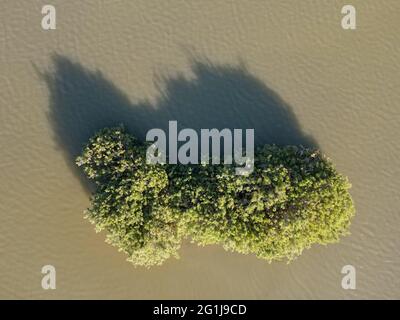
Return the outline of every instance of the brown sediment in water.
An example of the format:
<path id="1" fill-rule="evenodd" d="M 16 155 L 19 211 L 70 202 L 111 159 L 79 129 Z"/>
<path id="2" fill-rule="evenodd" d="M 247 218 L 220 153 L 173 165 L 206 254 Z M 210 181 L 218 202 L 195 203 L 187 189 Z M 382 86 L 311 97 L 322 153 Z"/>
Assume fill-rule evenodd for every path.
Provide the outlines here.
<path id="1" fill-rule="evenodd" d="M 57 4 L 57 30 L 43 31 L 40 26 L 41 2 L 23 1 L 2 3 L 0 34 L 1 147 L 2 151 L 0 203 L 0 297 L 47 298 L 368 298 L 380 297 L 398 298 L 400 285 L 397 275 L 399 271 L 399 169 L 396 162 L 400 154 L 397 144 L 400 128 L 398 111 L 400 79 L 397 63 L 400 55 L 397 13 L 400 8 L 398 1 L 355 1 L 351 3 L 357 8 L 357 31 L 345 31 L 340 27 L 341 3 L 292 2 L 170 1 L 153 5 L 145 1 L 101 3 L 97 1 L 70 1 Z M 186 243 L 182 248 L 180 261 L 169 261 L 162 267 L 149 270 L 135 269 L 125 262 L 125 256 L 103 242 L 103 234 L 94 234 L 91 225 L 81 217 L 89 202 L 86 187 L 72 168 L 71 156 L 80 151 L 80 143 L 96 128 L 121 119 L 130 123 L 140 137 L 149 128 L 168 124 L 167 119 L 178 120 L 183 126 L 196 128 L 226 126 L 254 127 L 258 141 L 318 145 L 337 165 L 339 171 L 349 176 L 358 213 L 351 227 L 352 234 L 336 245 L 312 248 L 290 265 L 278 263 L 268 264 L 253 257 L 227 253 L 217 246 L 201 248 Z M 49 293 L 41 288 L 41 267 L 47 264 L 55 265 L 57 272 L 57 289 Z M 341 289 L 342 267 L 349 264 L 357 268 L 357 291 Z"/>

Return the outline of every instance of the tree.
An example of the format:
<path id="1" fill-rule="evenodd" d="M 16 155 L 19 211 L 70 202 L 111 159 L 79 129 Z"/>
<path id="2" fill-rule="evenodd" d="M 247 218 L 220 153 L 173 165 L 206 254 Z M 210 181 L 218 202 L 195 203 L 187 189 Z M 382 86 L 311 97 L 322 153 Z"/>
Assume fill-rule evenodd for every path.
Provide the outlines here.
<path id="1" fill-rule="evenodd" d="M 349 191 L 350 185 L 347 179 L 336 171 L 331 161 L 318 151 L 304 147 L 267 145 L 256 151 L 254 172 L 247 176 L 237 176 L 232 165 L 190 165 L 146 164 L 147 145 L 138 141 L 126 132 L 123 127 L 104 129 L 90 139 L 81 156 L 77 158 L 77 164 L 82 167 L 86 175 L 96 183 L 97 189 L 92 198 L 91 205 L 85 215 L 96 227 L 97 231 L 106 230 L 107 241 L 128 255 L 128 260 L 135 265 L 148 267 L 161 264 L 171 256 L 178 257 L 178 251 L 182 240 L 187 238 L 201 245 L 220 244 L 227 250 L 250 254 L 269 261 L 286 259 L 291 261 L 314 243 L 324 244 L 337 242 L 340 237 L 347 234 L 354 208 Z"/>

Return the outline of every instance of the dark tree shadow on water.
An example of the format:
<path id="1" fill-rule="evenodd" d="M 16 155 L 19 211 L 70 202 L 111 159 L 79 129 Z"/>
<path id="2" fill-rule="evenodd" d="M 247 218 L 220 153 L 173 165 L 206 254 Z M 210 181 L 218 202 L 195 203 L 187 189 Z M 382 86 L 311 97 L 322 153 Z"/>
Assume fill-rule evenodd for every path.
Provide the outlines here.
<path id="1" fill-rule="evenodd" d="M 127 95 L 123 92 L 99 71 L 92 71 L 62 55 L 53 56 L 54 70 L 41 73 L 48 86 L 50 93 L 50 101 L 48 117 L 54 131 L 56 141 L 65 153 L 66 159 L 78 176 L 82 178 L 80 171 L 75 164 L 75 160 L 90 137 L 102 128 L 122 124 L 136 137 L 144 139 L 147 131 L 153 128 L 160 128 L 168 132 L 168 120 L 176 120 L 180 128 L 192 128 L 198 131 L 202 128 L 255 129 L 255 146 L 272 143 L 281 145 L 290 144 L 316 147 L 317 145 L 313 138 L 304 134 L 290 106 L 286 103 L 274 92 L 242 66 L 216 65 L 207 60 L 193 61 L 191 66 L 194 78 L 188 79 L 182 75 L 161 78 L 160 93 L 155 104 L 147 101 L 132 103 Z M 81 180 L 87 186 L 86 178 Z"/>

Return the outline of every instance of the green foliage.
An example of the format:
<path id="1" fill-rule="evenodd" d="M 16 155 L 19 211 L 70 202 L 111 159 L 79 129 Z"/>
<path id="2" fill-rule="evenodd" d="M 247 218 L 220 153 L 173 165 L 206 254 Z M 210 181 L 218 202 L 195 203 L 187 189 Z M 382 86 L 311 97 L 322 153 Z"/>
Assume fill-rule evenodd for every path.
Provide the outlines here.
<path id="1" fill-rule="evenodd" d="M 337 242 L 340 236 L 347 234 L 354 208 L 349 191 L 350 185 L 347 179 L 337 172 L 330 161 L 319 152 L 305 147 L 267 145 L 256 152 L 254 172 L 247 176 L 237 176 L 232 165 L 146 165 L 146 153 L 147 145 L 139 142 L 120 128 L 103 129 L 92 138 L 77 161 L 88 177 L 96 182 L 97 190 L 93 196 L 91 206 L 86 212 L 86 216 L 96 227 L 97 231 L 106 230 L 108 242 L 127 254 L 132 264 L 148 267 L 161 264 L 171 256 L 178 257 L 177 252 L 183 239 L 188 238 L 201 245 L 220 244 L 227 250 L 250 254 L 269 261 L 286 259 L 290 261 L 314 243 L 324 244 Z"/>

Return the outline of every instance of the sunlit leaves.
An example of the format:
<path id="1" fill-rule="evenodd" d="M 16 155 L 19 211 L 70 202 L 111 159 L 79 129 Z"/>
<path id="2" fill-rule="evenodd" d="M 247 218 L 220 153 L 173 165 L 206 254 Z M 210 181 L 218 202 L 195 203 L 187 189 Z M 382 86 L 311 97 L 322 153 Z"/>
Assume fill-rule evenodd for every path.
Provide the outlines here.
<path id="1" fill-rule="evenodd" d="M 156 165 L 146 164 L 146 145 L 139 142 L 121 128 L 103 129 L 90 140 L 77 161 L 88 177 L 96 182 L 97 190 L 93 196 L 91 206 L 86 212 L 86 216 L 96 227 L 97 231 L 106 230 L 107 241 L 128 255 L 128 260 L 134 264 L 147 267 L 161 264 L 170 257 L 177 257 L 182 240 L 187 238 L 201 245 L 220 244 L 226 249 L 246 254 L 251 253 L 268 261 L 285 259 L 290 261 L 314 243 L 326 244 L 338 241 L 340 236 L 347 234 L 350 220 L 354 213 L 353 203 L 349 193 L 350 185 L 346 178 L 339 174 L 328 159 L 315 150 L 293 146 L 282 147 L 273 145 L 263 146 L 256 154 L 254 172 L 248 176 L 238 176 L 231 165 Z"/>

